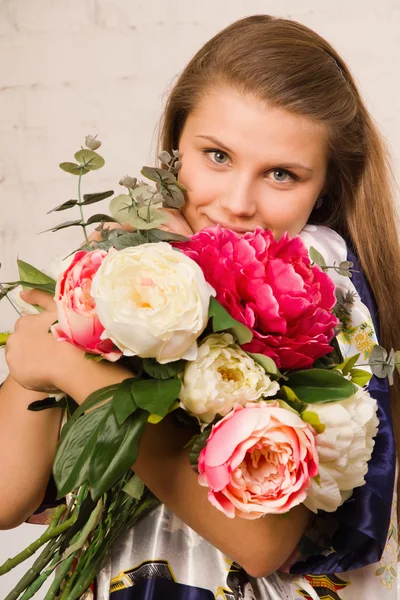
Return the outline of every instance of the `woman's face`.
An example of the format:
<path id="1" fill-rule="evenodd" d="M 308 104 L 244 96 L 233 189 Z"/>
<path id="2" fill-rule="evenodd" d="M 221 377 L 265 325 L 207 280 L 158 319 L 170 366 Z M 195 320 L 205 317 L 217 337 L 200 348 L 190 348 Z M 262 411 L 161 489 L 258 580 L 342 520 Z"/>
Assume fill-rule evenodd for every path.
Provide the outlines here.
<path id="1" fill-rule="evenodd" d="M 242 233 L 253 230 L 258 226 L 271 230 L 275 238 L 279 239 L 286 230 L 292 236 L 299 233 L 306 223 L 316 201 L 323 191 L 327 170 L 327 136 L 324 127 L 304 118 L 281 109 L 269 108 L 262 102 L 248 95 L 242 95 L 232 88 L 224 87 L 215 89 L 206 94 L 193 112 L 188 116 L 179 143 L 179 149 L 182 154 L 182 167 L 179 173 L 179 181 L 188 189 L 187 200 L 182 212 L 189 224 L 195 232 L 218 223 L 222 226 Z"/>

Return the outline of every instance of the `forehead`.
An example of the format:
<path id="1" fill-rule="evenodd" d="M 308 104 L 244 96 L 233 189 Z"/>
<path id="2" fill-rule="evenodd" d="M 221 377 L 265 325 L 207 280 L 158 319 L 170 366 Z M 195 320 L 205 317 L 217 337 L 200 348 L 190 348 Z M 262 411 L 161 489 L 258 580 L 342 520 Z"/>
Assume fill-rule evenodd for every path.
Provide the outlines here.
<path id="1" fill-rule="evenodd" d="M 306 160 L 315 167 L 326 159 L 328 135 L 325 126 L 310 119 L 283 109 L 271 107 L 253 96 L 242 94 L 232 88 L 213 88 L 204 94 L 192 113 L 188 116 L 183 133 L 190 136 L 209 135 L 217 138 L 236 153 L 244 153 L 255 160 L 261 158 L 286 161 Z"/>

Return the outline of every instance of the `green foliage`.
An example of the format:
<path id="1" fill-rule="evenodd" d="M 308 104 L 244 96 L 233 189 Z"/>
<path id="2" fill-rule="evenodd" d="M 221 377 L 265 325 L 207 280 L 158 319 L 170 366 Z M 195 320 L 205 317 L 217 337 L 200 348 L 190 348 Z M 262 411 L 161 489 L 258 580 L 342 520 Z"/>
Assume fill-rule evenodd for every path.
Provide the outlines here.
<path id="1" fill-rule="evenodd" d="M 302 420 L 310 424 L 316 430 L 318 434 L 322 433 L 325 431 L 326 427 L 320 420 L 318 414 L 312 411 L 302 411 L 301 416 Z"/>
<path id="2" fill-rule="evenodd" d="M 250 329 L 246 326 L 233 318 L 223 306 L 213 297 L 211 296 L 209 308 L 208 317 L 212 319 L 212 326 L 214 332 L 226 331 L 227 329 L 237 340 L 238 344 L 244 344 L 250 342 L 252 339 L 253 335 Z"/>
<path id="3" fill-rule="evenodd" d="M 297 398 L 306 403 L 323 403 L 340 401 L 350 397 L 355 394 L 357 389 L 354 384 L 333 371 L 321 369 L 313 369 L 309 370 L 296 371 L 288 374 L 288 380 L 287 384 L 293 391 Z"/>
<path id="4" fill-rule="evenodd" d="M 103 167 L 105 162 L 103 158 L 100 155 L 93 151 L 88 149 L 83 149 L 75 153 L 74 157 L 77 162 L 86 169 L 93 170 L 97 170 Z"/>
<path id="5" fill-rule="evenodd" d="M 372 376 L 371 373 L 368 372 L 364 370 L 356 368 L 352 368 L 350 372 L 350 377 L 352 382 L 362 387 L 366 385 L 370 380 Z"/>
<path id="6" fill-rule="evenodd" d="M 285 378 L 279 370 L 276 365 L 272 358 L 259 353 L 255 353 L 247 352 L 248 355 L 258 364 L 263 367 L 265 371 L 268 375 L 272 375 L 278 378 Z"/>
<path id="7" fill-rule="evenodd" d="M 312 262 L 319 266 L 323 269 L 326 267 L 326 262 L 322 254 L 317 250 L 313 247 L 311 246 L 309 250 L 309 255 Z"/>
<path id="8" fill-rule="evenodd" d="M 108 198 L 112 196 L 114 192 L 113 190 L 107 190 L 109 191 L 94 193 L 88 194 L 84 194 L 83 196 L 83 200 L 82 205 L 89 205 L 103 200 Z"/>
<path id="9" fill-rule="evenodd" d="M 56 281 L 32 265 L 20 259 L 17 259 L 17 263 L 19 275 L 20 279 L 33 284 L 40 284 L 51 285 L 55 287 Z"/>
<path id="10" fill-rule="evenodd" d="M 115 416 L 119 424 L 122 425 L 130 415 L 134 413 L 137 408 L 131 389 L 134 378 L 129 378 L 120 383 L 113 395 L 112 404 Z"/>
<path id="11" fill-rule="evenodd" d="M 52 209 L 45 214 L 49 214 L 56 211 L 61 211 L 69 209 L 73 207 L 78 204 L 78 200 L 71 199 Z"/>
<path id="12" fill-rule="evenodd" d="M 64 162 L 59 164 L 59 167 L 66 172 L 74 175 L 79 176 L 89 173 L 89 169 L 84 167 L 81 165 L 75 163 L 69 162 Z"/>
<path id="13" fill-rule="evenodd" d="M 148 411 L 150 413 L 163 417 L 167 414 L 171 405 L 179 396 L 181 385 L 180 379 L 176 376 L 169 379 L 160 380 L 156 379 L 135 379 L 132 384 L 132 393 L 137 406 Z"/>
<path id="14" fill-rule="evenodd" d="M 351 371 L 355 365 L 360 356 L 360 353 L 350 357 L 344 361 L 344 362 L 339 365 L 337 365 L 336 369 L 341 371 L 345 377 L 346 376 L 351 372 Z"/>
<path id="15" fill-rule="evenodd" d="M 53 227 L 40 232 L 41 233 L 50 232 L 48 231 L 54 232 L 67 228 L 74 226 L 83 226 L 83 223 L 81 219 L 77 219 L 79 220 L 73 220 L 67 221 Z"/>
<path id="16" fill-rule="evenodd" d="M 207 440 L 210 435 L 211 431 L 211 426 L 207 426 L 200 434 L 193 436 L 188 445 L 190 449 L 189 452 L 189 458 L 191 466 L 197 471 L 198 469 L 198 462 L 199 456 L 201 452 L 206 445 Z"/>
<path id="17" fill-rule="evenodd" d="M 144 358 L 142 362 L 143 370 L 151 377 L 155 379 L 159 379 L 163 380 L 168 379 L 173 377 L 179 373 L 183 372 L 186 362 L 185 360 L 180 360 L 164 364 L 158 363 L 155 359 L 149 358 Z"/>

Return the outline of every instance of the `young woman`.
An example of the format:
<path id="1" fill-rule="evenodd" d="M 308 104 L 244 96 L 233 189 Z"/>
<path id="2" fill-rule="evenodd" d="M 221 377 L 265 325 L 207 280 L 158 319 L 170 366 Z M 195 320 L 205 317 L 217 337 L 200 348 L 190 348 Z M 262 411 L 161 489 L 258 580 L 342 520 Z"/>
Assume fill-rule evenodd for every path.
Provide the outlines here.
<path id="1" fill-rule="evenodd" d="M 328 43 L 306 27 L 291 21 L 265 16 L 254 16 L 238 21 L 215 36 L 195 56 L 180 76 L 167 101 L 160 141 L 161 149 L 180 149 L 183 163 L 178 177 L 188 190 L 185 206 L 169 227 L 187 233 L 218 224 L 242 234 L 259 226 L 270 229 L 277 239 L 287 230 L 291 236 L 323 233 L 318 238 L 347 242 L 349 254 L 356 264 L 354 282 L 362 300 L 371 312 L 381 344 L 389 350 L 400 340 L 400 255 L 389 169 L 382 141 L 362 101 L 347 67 Z M 167 422 L 146 431 L 134 469 L 163 504 L 120 540 L 110 560 L 98 578 L 97 598 L 146 599 L 254 598 L 339 598 L 346 600 L 358 598 L 396 598 L 395 570 L 398 549 L 394 504 L 394 476 L 395 450 L 392 424 L 400 398 L 397 387 L 391 388 L 392 412 L 386 383 L 375 382 L 369 389 L 378 398 L 380 425 L 366 485 L 335 513 L 335 529 L 325 546 L 313 546 L 313 553 L 304 552 L 305 545 L 326 521 L 311 519 L 311 513 L 300 504 L 284 518 L 272 515 L 253 521 L 227 518 L 208 503 L 206 490 L 199 486 L 183 447 L 186 437 Z M 84 360 L 83 352 L 67 344 L 59 344 L 47 330 L 55 318 L 54 302 L 41 292 L 32 290 L 23 298 L 46 309 L 41 314 L 21 318 L 7 344 L 6 358 L 11 373 L 0 391 L 0 444 L 2 477 L 9 483 L 0 493 L 0 526 L 10 529 L 25 520 L 42 502 L 51 470 L 61 419 L 61 411 L 27 412 L 26 406 L 49 390 L 63 390 L 80 403 L 94 390 L 130 376 L 121 366 Z M 308 227 L 309 223 L 327 225 L 330 229 Z"/>

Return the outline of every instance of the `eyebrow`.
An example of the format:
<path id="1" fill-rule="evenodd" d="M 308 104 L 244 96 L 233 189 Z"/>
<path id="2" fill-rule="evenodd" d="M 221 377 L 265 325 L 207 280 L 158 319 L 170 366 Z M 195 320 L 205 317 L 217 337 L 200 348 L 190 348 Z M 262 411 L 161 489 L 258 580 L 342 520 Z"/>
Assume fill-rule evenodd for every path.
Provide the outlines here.
<path id="1" fill-rule="evenodd" d="M 213 143 L 218 147 L 234 155 L 234 152 L 230 149 L 222 142 L 213 136 L 209 135 L 196 135 L 195 138 L 200 138 L 211 141 Z M 282 163 L 278 161 L 278 163 L 281 168 L 294 169 L 296 168 L 308 171 L 308 172 L 312 173 L 315 171 L 311 168 L 303 165 L 299 163 Z"/>

